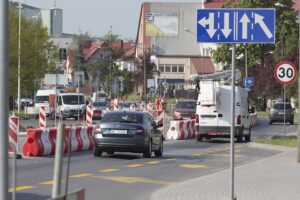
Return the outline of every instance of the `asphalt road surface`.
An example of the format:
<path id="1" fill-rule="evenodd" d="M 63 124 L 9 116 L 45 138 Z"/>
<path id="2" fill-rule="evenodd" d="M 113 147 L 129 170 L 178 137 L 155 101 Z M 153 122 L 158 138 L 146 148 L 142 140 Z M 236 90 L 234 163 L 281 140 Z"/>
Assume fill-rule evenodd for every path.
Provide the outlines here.
<path id="1" fill-rule="evenodd" d="M 156 190 L 169 185 L 174 184 L 197 177 L 217 172 L 229 168 L 230 148 L 230 144 L 228 139 L 211 140 L 202 142 L 196 142 L 194 138 L 190 140 L 174 141 L 168 141 L 164 143 L 164 154 L 162 158 L 154 158 L 147 159 L 143 158 L 141 154 L 127 153 L 116 153 L 113 155 L 108 155 L 104 153 L 103 157 L 94 157 L 91 151 L 72 153 L 69 180 L 69 191 L 82 187 L 86 189 L 86 199 L 90 200 L 113 200 L 118 199 L 127 200 L 133 200 L 150 199 L 152 193 Z M 17 195 L 17 199 L 28 200 L 36 199 L 34 200 L 46 199 L 51 196 L 53 175 L 54 156 L 46 156 L 48 157 L 28 158 L 24 158 L 18 161 L 17 183 L 18 187 Z M 281 150 L 257 148 L 250 143 L 236 143 L 235 147 L 235 166 L 242 165 L 277 154 Z M 267 119 L 260 119 L 259 125 L 251 130 L 254 137 L 265 135 L 271 136 L 281 134 L 282 124 L 268 125 Z M 294 134 L 298 125 L 286 125 L 287 133 Z M 67 169 L 66 158 L 64 160 L 64 178 Z M 63 186 L 62 192 L 65 191 Z"/>

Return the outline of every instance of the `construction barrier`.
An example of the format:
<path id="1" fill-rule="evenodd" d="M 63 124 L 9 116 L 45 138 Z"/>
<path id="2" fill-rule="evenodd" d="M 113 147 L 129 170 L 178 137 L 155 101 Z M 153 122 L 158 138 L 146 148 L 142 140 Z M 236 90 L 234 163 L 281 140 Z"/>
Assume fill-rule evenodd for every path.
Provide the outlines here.
<path id="1" fill-rule="evenodd" d="M 46 111 L 44 106 L 40 106 L 39 111 L 39 122 L 40 128 L 45 128 L 46 126 Z"/>
<path id="2" fill-rule="evenodd" d="M 254 127 L 258 125 L 258 122 L 257 113 L 252 113 L 254 114 L 250 114 L 250 127 Z"/>
<path id="3" fill-rule="evenodd" d="M 56 138 L 57 132 L 57 128 L 45 128 L 41 129 L 27 129 L 27 137 L 23 145 L 23 156 L 37 156 L 50 155 L 54 155 L 55 151 Z M 94 145 L 93 138 L 94 126 L 78 126 L 76 127 L 69 127 L 65 128 L 64 147 L 64 152 L 67 153 L 69 149 L 72 151 L 92 150 Z"/>
<path id="4" fill-rule="evenodd" d="M 151 102 L 150 101 L 147 105 L 147 112 L 152 115 L 153 115 L 153 106 Z"/>
<path id="5" fill-rule="evenodd" d="M 87 125 L 91 125 L 92 124 L 93 114 L 93 105 L 92 104 L 88 104 L 87 106 L 86 115 L 86 123 Z"/>
<path id="6" fill-rule="evenodd" d="M 8 150 L 9 152 L 13 152 L 15 148 L 18 152 L 18 143 L 19 127 L 19 117 L 14 116 L 10 116 L 12 117 L 9 117 L 9 141 L 11 145 L 9 145 L 9 149 Z M 13 147 L 11 146 L 12 144 L 13 146 Z"/>
<path id="7" fill-rule="evenodd" d="M 78 189 L 75 191 L 73 191 L 66 195 L 62 195 L 55 198 L 48 199 L 51 200 L 67 200 L 65 199 L 72 200 L 84 200 L 85 198 L 85 189 Z"/>
<path id="8" fill-rule="evenodd" d="M 165 114 L 163 110 L 158 110 L 157 113 L 157 122 L 162 123 L 160 124 L 164 124 L 164 116 Z"/>
<path id="9" fill-rule="evenodd" d="M 168 140 L 181 140 L 190 138 L 195 137 L 196 130 L 195 129 L 195 120 L 178 120 L 174 121 L 171 121 L 169 130 L 167 131 L 166 138 Z"/>
<path id="10" fill-rule="evenodd" d="M 135 103 L 134 105 L 133 102 L 130 106 L 130 111 L 136 111 Z"/>

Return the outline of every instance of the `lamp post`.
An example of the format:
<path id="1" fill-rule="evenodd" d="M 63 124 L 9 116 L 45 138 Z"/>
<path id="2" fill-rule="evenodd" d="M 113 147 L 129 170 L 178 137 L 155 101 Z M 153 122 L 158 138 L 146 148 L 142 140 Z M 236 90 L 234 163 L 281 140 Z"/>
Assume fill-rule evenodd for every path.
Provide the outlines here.
<path id="1" fill-rule="evenodd" d="M 20 68 L 21 62 L 20 58 L 21 52 L 21 14 L 22 4 L 19 0 L 18 11 L 19 9 L 19 17 L 18 21 L 19 19 L 18 26 L 18 92 L 17 96 L 18 100 L 17 98 L 18 110 L 18 114 L 20 114 L 20 109 L 21 105 L 20 104 L 21 88 L 20 83 L 21 85 L 20 76 Z"/>

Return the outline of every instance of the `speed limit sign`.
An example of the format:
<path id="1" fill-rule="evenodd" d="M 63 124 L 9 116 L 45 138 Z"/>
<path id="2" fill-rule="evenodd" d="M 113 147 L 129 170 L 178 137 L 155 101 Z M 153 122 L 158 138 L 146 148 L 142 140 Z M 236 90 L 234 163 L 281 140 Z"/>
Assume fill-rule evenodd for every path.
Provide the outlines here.
<path id="1" fill-rule="evenodd" d="M 277 81 L 278 82 L 282 84 L 288 84 L 294 81 L 296 77 L 297 73 L 297 71 L 296 66 L 292 63 L 288 61 L 281 61 L 276 67 L 274 71 L 274 76 Z"/>

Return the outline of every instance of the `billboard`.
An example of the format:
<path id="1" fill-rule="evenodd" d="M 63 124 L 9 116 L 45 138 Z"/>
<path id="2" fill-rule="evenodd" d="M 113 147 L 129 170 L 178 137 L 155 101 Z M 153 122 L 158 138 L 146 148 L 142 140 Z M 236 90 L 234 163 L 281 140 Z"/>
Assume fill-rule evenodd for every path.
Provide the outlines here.
<path id="1" fill-rule="evenodd" d="M 145 17 L 146 25 L 146 36 L 178 36 L 178 15 L 177 13 L 167 12 L 152 12 L 150 13 L 146 13 Z"/>
<path id="2" fill-rule="evenodd" d="M 55 85 L 57 81 L 58 86 L 59 85 L 67 85 L 68 83 L 68 75 L 66 74 L 57 74 L 57 75 L 56 77 L 56 74 L 45 74 L 44 84 L 53 84 Z M 55 78 L 57 77 L 57 79 Z"/>

